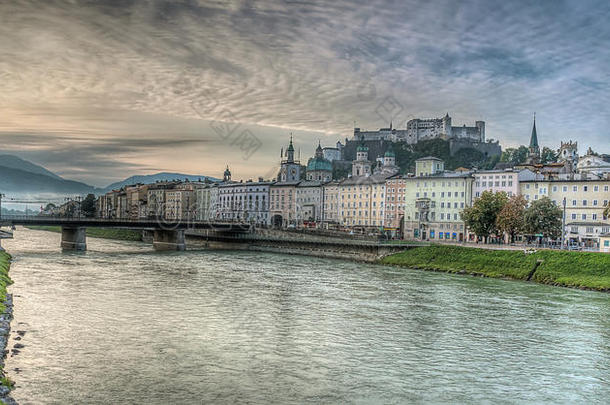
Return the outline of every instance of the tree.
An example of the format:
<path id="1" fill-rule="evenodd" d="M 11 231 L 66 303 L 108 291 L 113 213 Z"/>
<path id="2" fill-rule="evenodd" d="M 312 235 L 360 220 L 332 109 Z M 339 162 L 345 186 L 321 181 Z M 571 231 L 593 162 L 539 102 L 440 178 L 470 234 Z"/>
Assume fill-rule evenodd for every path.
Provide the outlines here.
<path id="1" fill-rule="evenodd" d="M 605 218 L 610 218 L 610 200 L 606 205 L 605 209 L 604 210 L 603 214 Z"/>
<path id="2" fill-rule="evenodd" d="M 509 235 L 511 243 L 514 243 L 515 237 L 516 235 L 524 230 L 525 224 L 524 216 L 527 205 L 527 200 L 521 195 L 516 195 L 511 197 L 498 214 L 496 222 L 496 226 L 498 230 Z"/>
<path id="3" fill-rule="evenodd" d="M 81 205 L 81 213 L 86 217 L 93 217 L 95 216 L 96 206 L 96 199 L 94 194 L 89 194 L 82 200 Z"/>
<path id="4" fill-rule="evenodd" d="M 56 205 L 52 203 L 49 203 L 45 206 L 44 211 L 50 212 L 48 211 L 52 211 L 55 207 L 56 209 Z"/>
<path id="5" fill-rule="evenodd" d="M 543 197 L 542 199 L 534 201 L 530 205 L 525 211 L 524 217 L 525 225 L 525 231 L 532 235 L 541 235 L 544 237 L 549 237 L 555 239 L 561 235 L 562 219 L 562 210 L 547 197 Z"/>
<path id="6" fill-rule="evenodd" d="M 518 148 L 508 148 L 503 151 L 502 156 L 500 160 L 502 162 L 509 163 L 513 165 L 523 164 L 527 159 L 529 153 L 529 149 L 525 146 L 522 145 Z"/>
<path id="7" fill-rule="evenodd" d="M 467 208 L 462 211 L 461 215 L 467 227 L 479 237 L 483 237 L 486 243 L 489 236 L 497 231 L 496 224 L 497 216 L 508 200 L 507 194 L 503 192 L 495 193 L 488 191 L 484 191 L 480 197 L 476 199 L 472 206 Z"/>
<path id="8" fill-rule="evenodd" d="M 557 162 L 558 156 L 558 155 L 554 150 L 547 147 L 542 148 L 541 157 L 541 162 L 544 164 L 554 163 Z"/>

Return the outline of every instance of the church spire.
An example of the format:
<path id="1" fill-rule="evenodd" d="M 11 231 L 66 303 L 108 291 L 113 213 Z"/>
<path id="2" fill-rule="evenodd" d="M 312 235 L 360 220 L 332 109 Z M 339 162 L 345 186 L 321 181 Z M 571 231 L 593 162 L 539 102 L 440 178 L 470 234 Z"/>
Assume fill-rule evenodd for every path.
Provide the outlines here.
<path id="1" fill-rule="evenodd" d="M 537 133 L 536 126 L 536 117 L 534 112 L 534 118 L 532 130 L 531 135 L 530 144 L 530 148 L 539 148 Z"/>

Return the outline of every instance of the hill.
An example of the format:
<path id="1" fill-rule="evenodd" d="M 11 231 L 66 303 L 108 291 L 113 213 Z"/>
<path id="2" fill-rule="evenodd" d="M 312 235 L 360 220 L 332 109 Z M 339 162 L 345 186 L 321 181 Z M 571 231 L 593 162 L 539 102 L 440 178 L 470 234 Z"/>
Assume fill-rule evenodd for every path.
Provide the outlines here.
<path id="1" fill-rule="evenodd" d="M 141 183 L 146 184 L 154 183 L 160 181 L 182 180 L 187 179 L 190 181 L 203 181 L 206 179 L 213 182 L 219 181 L 219 179 L 202 175 L 191 175 L 179 173 L 160 172 L 155 174 L 145 175 L 136 175 L 129 177 L 124 180 L 110 184 L 101 191 L 106 192 L 110 191 L 114 189 L 118 189 L 124 186 Z"/>
<path id="2" fill-rule="evenodd" d="M 59 176 L 43 167 L 13 155 L 3 154 L 5 155 L 0 155 L 0 166 L 6 167 L 23 171 L 32 173 L 37 174 L 45 175 L 55 179 L 64 180 Z"/>
<path id="3" fill-rule="evenodd" d="M 18 194 L 41 194 L 45 193 L 62 194 L 83 194 L 100 192 L 100 190 L 87 184 L 75 181 L 62 179 L 61 177 L 48 175 L 2 166 L 0 166 L 0 189 L 3 193 Z"/>

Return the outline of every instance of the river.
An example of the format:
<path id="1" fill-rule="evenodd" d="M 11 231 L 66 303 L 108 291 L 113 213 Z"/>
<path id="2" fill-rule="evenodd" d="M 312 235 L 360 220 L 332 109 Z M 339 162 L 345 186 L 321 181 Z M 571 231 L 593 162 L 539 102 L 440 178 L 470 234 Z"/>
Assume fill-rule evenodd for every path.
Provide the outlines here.
<path id="1" fill-rule="evenodd" d="M 9 349 L 18 344 L 18 352 L 8 356 L 6 370 L 17 385 L 12 395 L 21 404 L 56 403 L 144 403 L 148 404 L 219 403 L 291 403 L 520 402 L 604 403 L 610 396 L 610 295 L 535 284 L 411 270 L 326 259 L 251 252 L 199 251 L 160 253 L 147 244 L 88 238 L 87 253 L 61 253 L 59 234 L 18 228 L 13 239 L 2 244 L 15 257 L 11 270 L 15 308 Z"/>

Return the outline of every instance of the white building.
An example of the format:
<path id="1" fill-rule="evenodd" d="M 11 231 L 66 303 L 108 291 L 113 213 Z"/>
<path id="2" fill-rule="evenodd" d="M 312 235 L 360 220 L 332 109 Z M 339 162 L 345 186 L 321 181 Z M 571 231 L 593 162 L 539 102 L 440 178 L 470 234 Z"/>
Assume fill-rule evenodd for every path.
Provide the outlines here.
<path id="1" fill-rule="evenodd" d="M 319 222 L 322 220 L 323 210 L 323 191 L 322 182 L 318 181 L 301 181 L 296 187 L 296 215 L 297 223 L 300 225 L 306 222 Z"/>
<path id="2" fill-rule="evenodd" d="M 479 198 L 484 191 L 489 191 L 494 193 L 501 192 L 505 192 L 508 196 L 519 195 L 520 193 L 519 181 L 534 180 L 537 175 L 528 169 L 524 169 L 519 171 L 514 171 L 512 168 L 507 170 L 494 170 L 478 171 L 473 173 L 474 180 L 473 191 L 473 199 Z"/>
<path id="3" fill-rule="evenodd" d="M 271 183 L 262 181 L 256 182 L 248 181 L 246 182 L 232 182 L 220 184 L 217 188 L 218 189 L 217 204 L 217 218 L 224 221 L 249 222 L 255 224 L 269 224 L 269 190 Z"/>

